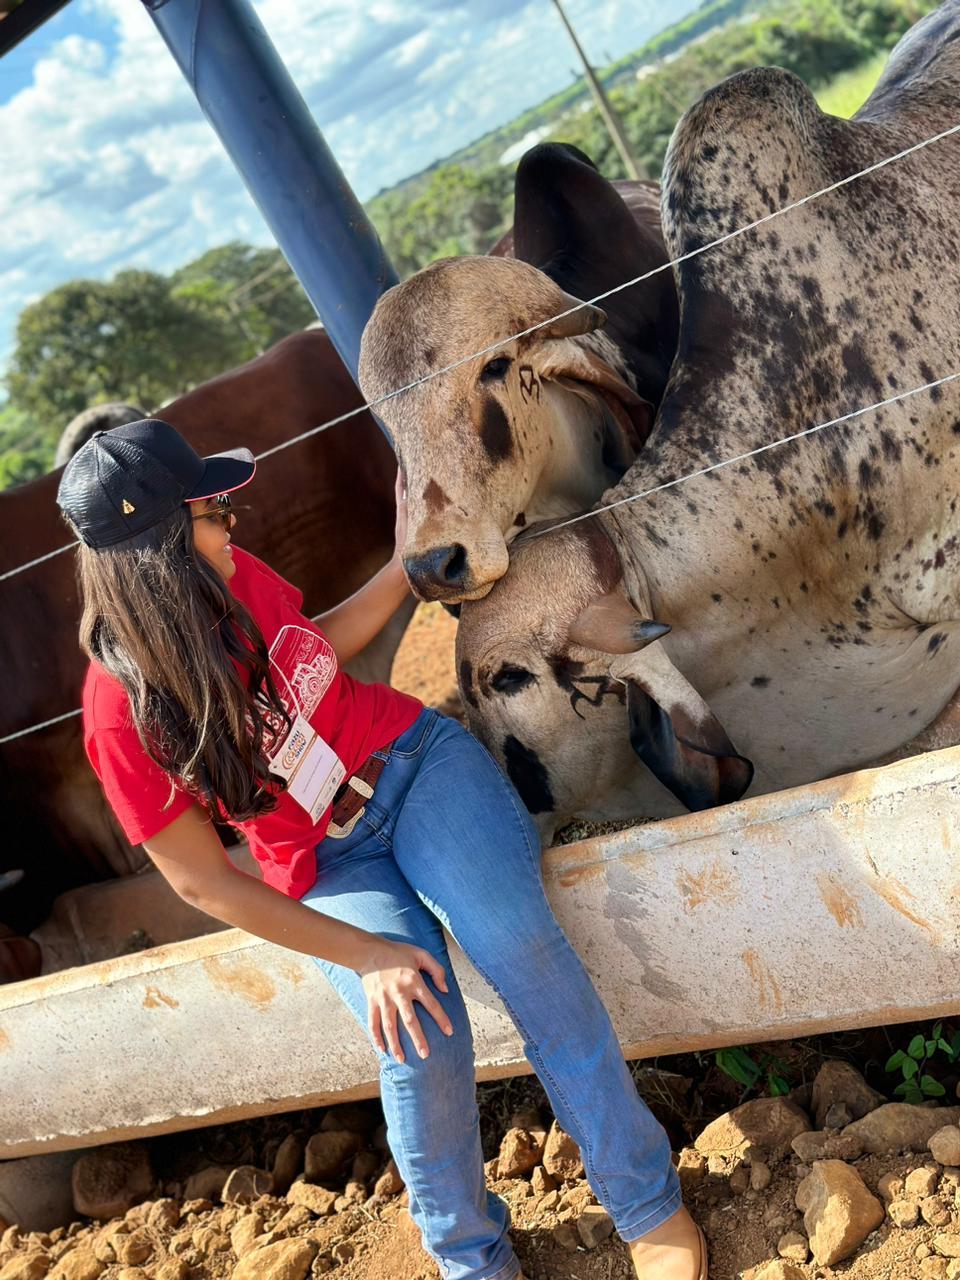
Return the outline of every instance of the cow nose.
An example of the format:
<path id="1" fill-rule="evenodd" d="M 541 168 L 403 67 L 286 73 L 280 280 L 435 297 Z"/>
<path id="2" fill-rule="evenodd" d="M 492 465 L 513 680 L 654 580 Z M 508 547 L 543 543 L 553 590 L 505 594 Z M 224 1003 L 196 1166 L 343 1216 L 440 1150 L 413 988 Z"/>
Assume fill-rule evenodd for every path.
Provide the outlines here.
<path id="1" fill-rule="evenodd" d="M 404 565 L 409 579 L 420 594 L 428 598 L 439 595 L 444 597 L 464 586 L 468 573 L 467 551 L 461 543 L 446 546 L 432 549 L 422 554 L 405 558 Z"/>

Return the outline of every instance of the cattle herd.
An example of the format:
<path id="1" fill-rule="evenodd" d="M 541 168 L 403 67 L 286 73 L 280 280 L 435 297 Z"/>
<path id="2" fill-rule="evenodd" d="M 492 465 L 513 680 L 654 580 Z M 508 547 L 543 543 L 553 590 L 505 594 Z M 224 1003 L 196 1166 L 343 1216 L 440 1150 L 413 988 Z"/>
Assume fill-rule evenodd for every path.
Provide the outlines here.
<path id="1" fill-rule="evenodd" d="M 871 763 L 954 721 L 960 610 L 960 391 L 957 383 L 903 395 L 960 369 L 960 139 L 950 136 L 663 272 L 654 270 L 960 121 L 960 0 L 948 0 L 901 39 L 870 99 L 849 122 L 824 115 L 801 80 L 775 68 L 740 73 L 711 90 L 683 118 L 669 147 L 661 193 L 649 184 L 607 183 L 581 153 L 558 143 L 535 147 L 518 167 L 514 229 L 489 257 L 438 261 L 383 296 L 364 333 L 359 380 L 368 400 L 450 364 L 457 366 L 381 406 L 407 480 L 410 511 L 404 562 L 417 595 L 458 608 L 457 671 L 469 724 L 501 762 L 548 839 L 569 818 L 662 816 L 802 783 Z M 318 609 L 371 573 L 390 551 L 392 455 L 368 415 L 267 460 L 241 540 L 306 588 L 308 606 Z M 135 866 L 84 765 L 77 720 L 1 747 L 9 824 L 0 867 L 27 872 L 0 900 L 8 932 L 27 932 L 62 888 Z M 256 451 L 360 403 L 323 334 L 301 335 L 163 411 L 203 451 L 246 442 Z M 1 644 L 17 685 L 4 706 L 0 736 L 77 704 L 80 676 L 71 567 L 66 556 L 5 583 Z M 0 496 L 0 571 L 63 541 L 53 513 L 57 474 Z M 372 657 L 366 673 L 383 677 L 405 616 Z M 824 430 L 757 453 L 763 446 L 828 421 Z M 597 306 L 575 304 L 642 276 Z M 10 947 L 6 977 L 24 972 Z"/>

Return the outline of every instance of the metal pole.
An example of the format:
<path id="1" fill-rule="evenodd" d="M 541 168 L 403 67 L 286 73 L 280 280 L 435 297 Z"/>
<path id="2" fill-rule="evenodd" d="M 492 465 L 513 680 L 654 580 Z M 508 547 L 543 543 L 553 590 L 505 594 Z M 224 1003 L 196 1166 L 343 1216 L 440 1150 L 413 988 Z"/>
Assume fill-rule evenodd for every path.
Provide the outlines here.
<path id="1" fill-rule="evenodd" d="M 160 32 L 323 323 L 347 368 L 356 378 L 361 332 L 379 296 L 398 280 L 374 228 L 341 171 L 249 0 L 142 0 Z"/>
<path id="2" fill-rule="evenodd" d="M 552 0 L 580 59 L 587 82 L 598 109 L 624 166 L 628 177 L 636 180 L 643 176 L 631 151 L 619 120 L 611 105 L 607 96 L 591 65 L 571 23 L 563 7 L 562 0 Z"/>

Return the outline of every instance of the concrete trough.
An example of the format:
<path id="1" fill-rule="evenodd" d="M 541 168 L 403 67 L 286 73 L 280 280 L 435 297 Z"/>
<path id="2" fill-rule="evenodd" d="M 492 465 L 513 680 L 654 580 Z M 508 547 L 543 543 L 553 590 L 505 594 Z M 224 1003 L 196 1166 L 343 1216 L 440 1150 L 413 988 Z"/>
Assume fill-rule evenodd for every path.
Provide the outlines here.
<path id="1" fill-rule="evenodd" d="M 545 874 L 552 905 L 601 988 L 628 1056 L 637 1057 L 946 1015 L 960 1011 L 960 747 L 552 850 L 545 855 Z M 377 1092 L 374 1055 L 309 958 L 230 930 L 0 988 L 0 1158 L 27 1156 L 372 1095 Z M 476 1037 L 478 1079 L 527 1071 L 520 1040 L 500 1005 L 460 954 L 453 961 L 465 991 Z"/>

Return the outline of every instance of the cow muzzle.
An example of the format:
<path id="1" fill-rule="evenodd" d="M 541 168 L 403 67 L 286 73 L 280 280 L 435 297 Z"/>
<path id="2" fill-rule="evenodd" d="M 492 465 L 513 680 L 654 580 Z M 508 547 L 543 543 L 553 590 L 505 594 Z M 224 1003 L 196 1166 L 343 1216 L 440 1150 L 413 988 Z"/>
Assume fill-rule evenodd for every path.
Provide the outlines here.
<path id="1" fill-rule="evenodd" d="M 496 580 L 506 572 L 508 561 L 506 545 L 501 543 L 500 554 L 492 557 L 476 557 L 461 543 L 455 543 L 404 558 L 404 568 L 414 590 L 424 600 L 453 604 L 479 599 L 487 594 Z"/>

